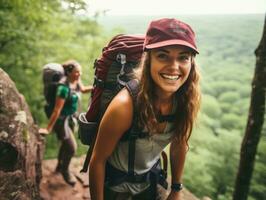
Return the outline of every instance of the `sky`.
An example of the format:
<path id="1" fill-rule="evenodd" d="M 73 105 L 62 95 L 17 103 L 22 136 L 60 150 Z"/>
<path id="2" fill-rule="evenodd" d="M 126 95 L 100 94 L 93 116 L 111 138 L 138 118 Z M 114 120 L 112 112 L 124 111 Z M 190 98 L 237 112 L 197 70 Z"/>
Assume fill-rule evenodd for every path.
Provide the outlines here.
<path id="1" fill-rule="evenodd" d="M 107 10 L 106 15 L 148 15 L 187 14 L 244 14 L 257 13 L 264 14 L 266 10 L 266 0 L 88 0 L 89 10 L 93 12 Z"/>

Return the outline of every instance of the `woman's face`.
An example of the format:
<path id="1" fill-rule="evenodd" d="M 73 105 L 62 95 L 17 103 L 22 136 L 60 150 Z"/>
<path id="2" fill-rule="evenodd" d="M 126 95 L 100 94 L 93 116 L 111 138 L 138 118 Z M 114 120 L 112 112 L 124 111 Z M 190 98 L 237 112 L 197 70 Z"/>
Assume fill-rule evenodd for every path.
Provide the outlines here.
<path id="1" fill-rule="evenodd" d="M 151 50 L 151 66 L 150 70 L 151 76 L 157 87 L 156 92 L 158 96 L 163 95 L 171 95 L 174 93 L 184 84 L 188 77 L 191 69 L 192 55 L 191 51 L 188 50 L 188 48 L 180 46 L 168 46 L 160 48 Z"/>
<path id="2" fill-rule="evenodd" d="M 74 67 L 74 68 L 69 75 L 71 80 L 78 80 L 80 78 L 81 72 L 81 67 L 78 65 Z"/>

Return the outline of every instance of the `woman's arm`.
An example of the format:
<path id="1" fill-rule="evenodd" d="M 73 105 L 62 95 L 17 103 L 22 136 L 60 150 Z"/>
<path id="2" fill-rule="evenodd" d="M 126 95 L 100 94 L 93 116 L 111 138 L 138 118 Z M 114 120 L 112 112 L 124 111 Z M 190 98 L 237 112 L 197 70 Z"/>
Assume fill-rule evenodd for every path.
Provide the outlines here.
<path id="1" fill-rule="evenodd" d="M 56 100 L 54 108 L 49 120 L 49 122 L 46 128 L 41 128 L 39 129 L 39 133 L 43 134 L 45 135 L 50 133 L 53 128 L 53 127 L 59 116 L 64 105 L 65 101 L 65 99 L 60 97 L 56 97 Z"/>
<path id="2" fill-rule="evenodd" d="M 104 187 L 105 169 L 105 165 L 108 158 L 114 150 L 119 140 L 122 136 L 130 127 L 132 122 L 133 110 L 133 103 L 129 92 L 124 88 L 112 101 L 108 107 L 101 121 L 95 145 L 93 150 L 92 157 L 90 163 L 89 173 L 90 191 L 92 200 L 104 200 Z"/>
<path id="3" fill-rule="evenodd" d="M 84 86 L 82 82 L 80 81 L 82 80 L 79 80 L 79 84 L 78 82 L 80 89 L 80 91 L 83 93 L 87 93 L 92 91 L 93 87 L 92 85 Z"/>
<path id="4" fill-rule="evenodd" d="M 53 112 L 51 116 L 48 124 L 47 127 L 48 132 L 51 132 L 52 128 L 53 130 L 54 125 L 58 118 L 64 105 L 65 101 L 66 100 L 60 97 L 57 97 L 56 100 L 55 106 Z"/>
<path id="5" fill-rule="evenodd" d="M 185 141 L 178 142 L 176 139 L 174 139 L 170 146 L 170 160 L 171 168 L 172 184 L 175 183 L 182 183 L 182 177 L 185 161 L 187 149 L 187 145 Z M 168 200 L 180 200 L 181 198 L 181 191 L 177 192 L 178 191 L 171 190 L 171 191 L 167 199 Z"/>
<path id="6" fill-rule="evenodd" d="M 81 89 L 82 94 L 83 93 L 87 93 L 92 91 L 93 87 L 94 86 L 88 85 L 90 86 L 82 86 Z"/>

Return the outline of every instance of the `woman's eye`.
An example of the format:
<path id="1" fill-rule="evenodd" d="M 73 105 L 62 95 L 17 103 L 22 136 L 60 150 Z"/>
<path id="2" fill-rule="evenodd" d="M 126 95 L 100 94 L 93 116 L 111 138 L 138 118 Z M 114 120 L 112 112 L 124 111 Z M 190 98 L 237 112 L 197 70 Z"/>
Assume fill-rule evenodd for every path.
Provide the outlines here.
<path id="1" fill-rule="evenodd" d="M 181 56 L 177 59 L 184 62 L 188 62 L 190 60 L 190 56 L 187 56 L 183 55 L 185 56 Z"/>
<path id="2" fill-rule="evenodd" d="M 158 58 L 162 60 L 164 60 L 168 59 L 168 55 L 166 54 L 161 53 L 157 55 L 157 59 Z"/>

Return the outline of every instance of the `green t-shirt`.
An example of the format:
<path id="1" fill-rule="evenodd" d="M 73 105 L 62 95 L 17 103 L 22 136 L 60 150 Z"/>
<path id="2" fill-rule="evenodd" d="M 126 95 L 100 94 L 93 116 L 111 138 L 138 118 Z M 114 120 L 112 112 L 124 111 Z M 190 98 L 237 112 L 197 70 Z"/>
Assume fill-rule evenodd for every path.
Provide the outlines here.
<path id="1" fill-rule="evenodd" d="M 56 96 L 61 98 L 65 99 L 65 103 L 62 110 L 60 115 L 67 116 L 74 114 L 77 111 L 78 107 L 78 102 L 79 100 L 78 93 L 74 91 L 69 92 L 70 88 L 68 86 L 64 85 L 59 85 L 57 89 L 57 91 Z M 69 94 L 70 92 L 70 96 L 69 98 Z"/>

